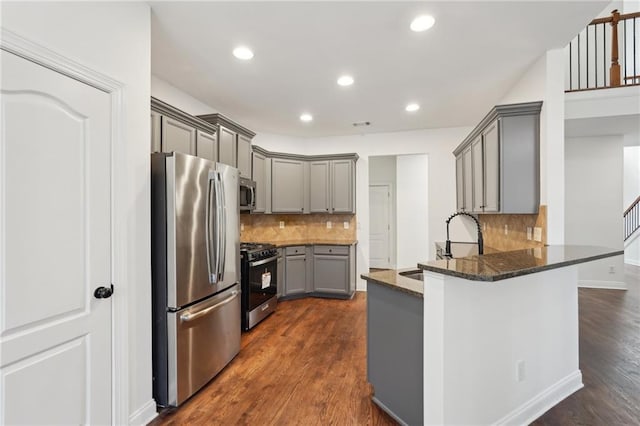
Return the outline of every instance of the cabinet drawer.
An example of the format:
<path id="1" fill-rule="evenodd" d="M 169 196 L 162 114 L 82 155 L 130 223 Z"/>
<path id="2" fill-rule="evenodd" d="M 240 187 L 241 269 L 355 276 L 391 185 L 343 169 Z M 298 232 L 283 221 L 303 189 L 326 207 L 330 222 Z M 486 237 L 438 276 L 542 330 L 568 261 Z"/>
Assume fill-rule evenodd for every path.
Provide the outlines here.
<path id="1" fill-rule="evenodd" d="M 319 254 L 340 255 L 349 255 L 349 246 L 324 245 L 315 245 L 314 248 L 314 254 Z"/>
<path id="2" fill-rule="evenodd" d="M 305 254 L 305 246 L 293 246 L 289 247 L 285 247 L 285 254 L 288 255 L 298 255 Z"/>

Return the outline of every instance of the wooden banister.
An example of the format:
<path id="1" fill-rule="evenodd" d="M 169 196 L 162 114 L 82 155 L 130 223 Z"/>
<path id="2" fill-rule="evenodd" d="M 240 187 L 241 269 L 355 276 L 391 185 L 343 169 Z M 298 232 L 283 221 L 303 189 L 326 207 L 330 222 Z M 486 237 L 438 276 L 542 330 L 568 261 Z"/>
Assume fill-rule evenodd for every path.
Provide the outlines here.
<path id="1" fill-rule="evenodd" d="M 639 197 L 635 199 L 625 211 L 622 216 L 626 216 L 636 205 L 640 203 L 640 196 L 637 196 Z"/>

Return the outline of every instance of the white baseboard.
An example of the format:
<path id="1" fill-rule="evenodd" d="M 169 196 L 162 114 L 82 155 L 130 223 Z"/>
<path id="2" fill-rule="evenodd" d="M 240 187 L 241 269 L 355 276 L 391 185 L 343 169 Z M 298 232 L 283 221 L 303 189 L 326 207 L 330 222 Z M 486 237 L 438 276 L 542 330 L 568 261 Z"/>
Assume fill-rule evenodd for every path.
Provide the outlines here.
<path id="1" fill-rule="evenodd" d="M 640 266 L 640 262 L 639 260 L 631 259 L 624 259 L 624 263 L 627 264 L 635 266 Z"/>
<path id="2" fill-rule="evenodd" d="M 154 419 L 158 415 L 155 401 L 152 399 L 146 403 L 129 416 L 129 425 L 146 425 Z"/>
<path id="3" fill-rule="evenodd" d="M 589 280 L 578 280 L 578 287 L 583 288 L 608 289 L 627 290 L 627 286 L 625 282 L 613 281 Z"/>
<path id="4" fill-rule="evenodd" d="M 572 394 L 583 387 L 581 371 L 577 370 L 543 391 L 511 412 L 493 424 L 498 425 L 510 425 L 514 424 L 521 425 L 529 424 L 553 407 Z"/>

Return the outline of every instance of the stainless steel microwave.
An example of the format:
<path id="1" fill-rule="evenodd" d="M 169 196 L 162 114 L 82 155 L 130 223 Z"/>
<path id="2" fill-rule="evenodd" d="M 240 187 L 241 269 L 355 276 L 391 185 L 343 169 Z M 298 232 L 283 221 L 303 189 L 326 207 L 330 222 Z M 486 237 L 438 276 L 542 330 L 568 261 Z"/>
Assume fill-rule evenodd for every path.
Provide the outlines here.
<path id="1" fill-rule="evenodd" d="M 244 178 L 239 178 L 239 188 L 240 212 L 250 212 L 254 210 L 256 205 L 256 195 L 255 197 L 256 183 L 250 179 Z"/>

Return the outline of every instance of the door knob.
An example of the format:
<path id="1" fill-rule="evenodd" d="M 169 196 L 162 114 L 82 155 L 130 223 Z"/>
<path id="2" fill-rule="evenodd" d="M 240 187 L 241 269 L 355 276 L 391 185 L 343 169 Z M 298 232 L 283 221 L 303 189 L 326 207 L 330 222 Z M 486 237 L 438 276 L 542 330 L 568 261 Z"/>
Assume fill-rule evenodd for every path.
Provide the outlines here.
<path id="1" fill-rule="evenodd" d="M 102 286 L 95 289 L 94 293 L 94 297 L 98 299 L 109 298 L 113 293 L 113 286 L 109 287 L 106 287 Z"/>

